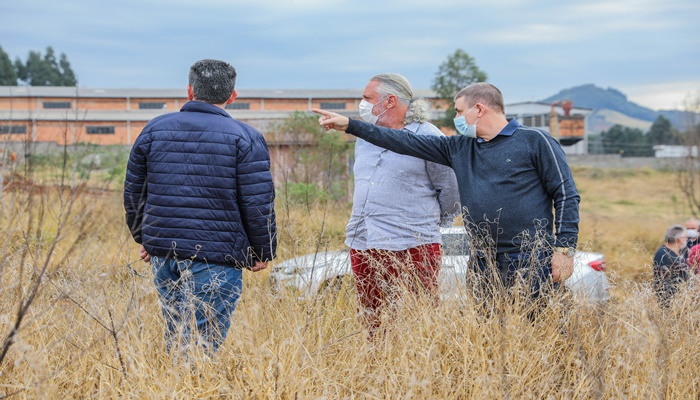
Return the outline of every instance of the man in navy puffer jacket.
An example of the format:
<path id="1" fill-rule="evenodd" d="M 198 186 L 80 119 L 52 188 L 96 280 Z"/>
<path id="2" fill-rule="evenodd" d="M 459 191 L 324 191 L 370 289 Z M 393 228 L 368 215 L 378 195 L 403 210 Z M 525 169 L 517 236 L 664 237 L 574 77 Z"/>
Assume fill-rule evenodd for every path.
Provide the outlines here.
<path id="1" fill-rule="evenodd" d="M 263 137 L 255 128 L 231 118 L 224 108 L 236 98 L 235 82 L 236 71 L 229 63 L 207 59 L 196 62 L 190 69 L 187 90 L 189 100 L 179 112 L 162 115 L 150 121 L 135 142 L 129 158 L 124 191 L 126 221 L 136 242 L 141 244 L 140 254 L 144 261 L 151 263 L 167 327 L 166 339 L 169 349 L 175 344 L 198 343 L 213 353 L 223 341 L 230 326 L 230 320 L 242 289 L 242 268 L 261 271 L 276 254 L 276 228 L 274 208 L 274 190 L 270 168 L 269 150 Z M 193 335 L 188 329 L 195 324 L 199 334 Z"/>

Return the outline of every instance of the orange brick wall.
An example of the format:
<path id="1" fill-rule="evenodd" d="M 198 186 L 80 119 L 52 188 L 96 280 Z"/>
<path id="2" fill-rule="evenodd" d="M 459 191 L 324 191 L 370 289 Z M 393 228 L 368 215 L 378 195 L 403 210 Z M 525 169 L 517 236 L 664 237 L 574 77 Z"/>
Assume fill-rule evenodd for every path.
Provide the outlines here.
<path id="1" fill-rule="evenodd" d="M 80 133 L 80 124 L 75 122 L 67 121 L 38 121 L 36 124 L 36 141 L 49 141 L 56 142 L 60 144 L 65 144 L 66 142 L 69 144 L 74 142 L 73 138 L 74 138 Z M 33 134 L 28 131 L 28 138 L 32 138 Z"/>
<path id="2" fill-rule="evenodd" d="M 29 124 L 26 135 L 0 135 L 0 140 L 22 140 L 31 139 L 35 129 L 37 141 L 57 142 L 63 144 L 66 139 L 70 143 L 82 141 L 91 143 L 108 144 L 132 144 L 148 121 L 129 122 L 128 126 L 126 121 L 102 121 L 98 122 L 82 121 L 68 121 L 62 120 L 48 121 L 38 120 L 34 128 Z M 72 111 L 84 112 L 89 110 L 122 111 L 129 109 L 135 113 L 134 118 L 139 119 L 139 102 L 163 102 L 167 105 L 163 112 L 171 112 L 178 111 L 188 100 L 184 97 L 172 98 L 130 98 L 128 108 L 126 98 L 118 97 L 109 98 L 87 97 L 74 98 L 70 97 L 20 97 L 0 99 L 0 110 L 43 110 L 43 102 L 70 102 Z M 314 98 L 310 103 L 308 98 L 281 98 L 265 98 L 239 97 L 236 101 L 250 104 L 249 111 L 309 111 L 309 107 L 320 108 L 322 102 L 346 103 L 345 111 L 355 111 L 360 100 L 355 98 L 322 99 Z M 115 134 L 86 134 L 85 126 L 115 126 Z M 251 125 L 264 132 L 272 120 L 263 119 L 251 121 Z M 0 124 L 23 124 L 27 121 L 0 121 Z M 90 113 L 86 113 L 75 119 L 90 118 Z M 238 110 L 228 109 L 235 117 Z M 61 111 L 61 109 L 52 109 L 52 111 Z"/>
<path id="3" fill-rule="evenodd" d="M 107 110 L 122 111 L 127 110 L 127 98 L 91 98 L 85 97 L 77 98 L 25 97 L 17 97 L 10 99 L 6 98 L 0 99 L 0 109 L 6 110 L 10 109 L 25 110 L 30 110 L 43 109 L 43 102 L 71 102 L 71 109 L 76 109 L 76 103 L 79 110 Z M 184 97 L 180 98 L 130 98 L 131 110 L 139 110 L 139 102 L 162 102 L 166 103 L 166 110 L 171 111 L 178 111 L 185 102 L 189 101 Z M 256 100 L 259 108 L 260 101 Z M 250 108 L 254 110 L 252 102 Z"/>
<path id="4" fill-rule="evenodd" d="M 307 99 L 265 99 L 264 104 L 264 109 L 271 111 L 305 111 L 309 109 L 308 105 L 309 103 Z"/>
<path id="5" fill-rule="evenodd" d="M 111 110 L 120 111 L 127 110 L 127 98 L 90 98 L 86 97 L 76 98 L 38 98 L 18 97 L 11 99 L 0 99 L 0 109 L 12 109 L 33 110 L 38 108 L 43 109 L 43 102 L 71 102 L 71 109 L 75 109 L 76 101 L 78 110 Z M 308 111 L 309 103 L 308 99 L 267 99 L 239 97 L 235 101 L 241 103 L 250 103 L 250 110 L 291 111 Z M 131 110 L 139 110 L 139 102 L 166 102 L 166 111 L 178 111 L 188 100 L 184 97 L 181 98 L 130 98 L 130 104 Z M 313 99 L 310 106 L 319 109 L 321 102 L 346 102 L 346 110 L 354 111 L 359 103 L 359 99 Z"/>
<path id="6" fill-rule="evenodd" d="M 31 131 L 29 126 L 27 132 L 29 132 L 29 134 L 0 134 L 0 141 L 5 142 L 12 142 L 30 140 L 31 138 Z"/>
<path id="7" fill-rule="evenodd" d="M 20 97 L 13 98 L 6 98 L 0 99 L 0 109 L 7 110 L 11 109 L 16 110 L 32 110 L 36 109 L 37 103 L 36 98 Z"/>
<path id="8" fill-rule="evenodd" d="M 117 122 L 65 121 L 37 121 L 35 126 L 36 130 L 36 141 L 41 142 L 55 142 L 61 145 L 66 144 L 74 144 L 80 142 L 99 144 L 132 144 L 145 125 L 145 123 L 131 123 L 131 141 L 128 140 L 128 131 L 126 122 L 121 121 Z M 15 141 L 33 140 L 34 135 L 32 124 L 27 124 L 27 134 L 0 135 L 0 140 Z M 113 126 L 115 134 L 87 134 L 87 126 Z"/>
<path id="9" fill-rule="evenodd" d="M 129 144 L 133 144 L 145 126 L 146 126 L 147 122 L 133 122 L 133 120 L 130 124 L 131 132 L 131 137 L 129 142 L 128 139 L 125 143 Z"/>
<path id="10" fill-rule="evenodd" d="M 127 103 L 125 98 L 84 98 L 80 97 L 82 98 L 77 99 L 77 108 L 80 110 L 112 110 L 119 111 L 127 109 Z"/>

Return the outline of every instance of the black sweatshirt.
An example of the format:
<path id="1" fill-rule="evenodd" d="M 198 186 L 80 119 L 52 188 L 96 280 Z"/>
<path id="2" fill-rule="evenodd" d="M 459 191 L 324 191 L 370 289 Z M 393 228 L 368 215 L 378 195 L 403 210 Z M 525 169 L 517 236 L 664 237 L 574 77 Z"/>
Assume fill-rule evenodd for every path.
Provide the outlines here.
<path id="1" fill-rule="evenodd" d="M 351 120 L 347 132 L 391 151 L 420 158 L 452 167 L 457 178 L 465 224 L 472 237 L 472 246 L 479 250 L 495 252 L 499 257 L 531 251 L 543 244 L 561 247 L 576 247 L 578 238 L 579 206 L 580 198 L 560 144 L 546 132 L 521 125 L 514 119 L 495 137 L 489 141 L 461 136 L 437 136 L 415 135 L 405 130 L 397 130 L 377 126 L 358 120 Z"/>

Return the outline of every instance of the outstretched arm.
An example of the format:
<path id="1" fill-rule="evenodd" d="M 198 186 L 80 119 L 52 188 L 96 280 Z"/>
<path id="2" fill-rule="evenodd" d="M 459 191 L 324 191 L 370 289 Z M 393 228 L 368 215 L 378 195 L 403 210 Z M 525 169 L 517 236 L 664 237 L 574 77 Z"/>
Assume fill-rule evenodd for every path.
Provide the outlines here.
<path id="1" fill-rule="evenodd" d="M 353 120 L 339 114 L 319 109 L 311 109 L 315 113 L 320 114 L 319 123 L 327 130 L 333 129 L 346 132 L 378 146 L 400 154 L 412 156 L 444 165 L 451 166 L 451 155 L 449 145 L 449 137 L 442 136 L 417 135 L 405 130 L 399 130 L 378 126 L 361 121 Z"/>

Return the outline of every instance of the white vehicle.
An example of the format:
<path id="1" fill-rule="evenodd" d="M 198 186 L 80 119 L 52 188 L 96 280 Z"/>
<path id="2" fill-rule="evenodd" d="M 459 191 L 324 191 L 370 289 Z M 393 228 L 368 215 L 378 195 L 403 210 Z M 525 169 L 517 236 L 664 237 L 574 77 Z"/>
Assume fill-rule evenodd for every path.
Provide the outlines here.
<path id="1" fill-rule="evenodd" d="M 281 262 L 273 268 L 269 278 L 273 290 L 278 291 L 288 288 L 298 291 L 301 297 L 307 297 L 327 289 L 338 287 L 344 280 L 353 278 L 348 250 L 320 252 L 308 254 Z M 441 229 L 442 239 L 442 266 L 439 277 L 441 295 L 443 299 L 464 293 L 466 271 L 469 258 L 469 238 L 463 225 Z M 586 300 L 594 303 L 607 301 L 609 297 L 609 283 L 605 274 L 605 263 L 603 254 L 577 251 L 574 260 L 574 270 L 572 276 L 564 284 L 577 296 L 583 296 Z"/>

